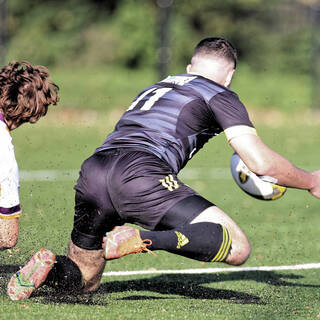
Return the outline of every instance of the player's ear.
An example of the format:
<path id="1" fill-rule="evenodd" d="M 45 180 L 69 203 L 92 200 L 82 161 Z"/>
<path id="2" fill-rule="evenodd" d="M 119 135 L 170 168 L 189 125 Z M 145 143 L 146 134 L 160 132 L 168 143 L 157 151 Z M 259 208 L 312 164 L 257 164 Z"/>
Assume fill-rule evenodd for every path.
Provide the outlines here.
<path id="1" fill-rule="evenodd" d="M 224 86 L 228 88 L 231 86 L 232 81 L 235 70 L 236 69 L 233 69 L 229 71 L 226 77 L 225 83 Z"/>
<path id="2" fill-rule="evenodd" d="M 186 68 L 187 73 L 190 73 L 191 68 L 191 64 L 188 64 Z"/>

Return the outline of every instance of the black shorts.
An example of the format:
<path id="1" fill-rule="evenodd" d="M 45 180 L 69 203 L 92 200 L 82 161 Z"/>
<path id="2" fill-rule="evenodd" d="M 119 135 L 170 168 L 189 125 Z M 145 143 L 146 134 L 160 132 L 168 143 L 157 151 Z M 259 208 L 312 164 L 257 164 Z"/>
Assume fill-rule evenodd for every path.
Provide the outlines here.
<path id="1" fill-rule="evenodd" d="M 189 222 L 202 211 L 213 204 L 200 196 L 193 190 L 181 182 L 166 163 L 151 153 L 145 151 L 123 148 L 102 151 L 93 155 L 82 164 L 79 178 L 75 187 L 76 192 L 75 201 L 75 211 L 74 226 L 71 237 L 73 242 L 79 247 L 90 250 L 101 249 L 102 239 L 106 232 L 110 231 L 117 225 L 121 225 L 125 223 L 130 223 L 138 225 L 149 230 L 168 230 Z"/>

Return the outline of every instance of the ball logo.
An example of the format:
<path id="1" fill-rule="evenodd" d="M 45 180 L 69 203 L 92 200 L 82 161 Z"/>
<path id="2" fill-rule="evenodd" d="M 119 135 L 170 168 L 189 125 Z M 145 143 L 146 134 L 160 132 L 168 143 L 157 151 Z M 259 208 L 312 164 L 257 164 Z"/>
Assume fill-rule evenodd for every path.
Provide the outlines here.
<path id="1" fill-rule="evenodd" d="M 247 176 L 244 172 L 239 172 L 239 179 L 242 184 L 246 183 L 249 177 L 248 178 L 248 174 Z"/>

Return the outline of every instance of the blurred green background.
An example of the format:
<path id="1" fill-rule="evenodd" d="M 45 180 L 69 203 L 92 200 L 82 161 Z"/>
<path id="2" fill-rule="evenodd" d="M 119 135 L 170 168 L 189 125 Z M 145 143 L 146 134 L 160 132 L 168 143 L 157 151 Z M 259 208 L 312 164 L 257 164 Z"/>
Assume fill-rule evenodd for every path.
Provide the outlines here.
<path id="1" fill-rule="evenodd" d="M 103 141 L 123 112 L 140 90 L 168 74 L 183 72 L 198 41 L 207 36 L 220 36 L 228 38 L 237 48 L 239 53 L 239 64 L 232 87 L 247 107 L 260 136 L 273 149 L 283 155 L 295 164 L 311 171 L 319 168 L 320 109 L 319 104 L 320 62 L 320 0 L 196 0 L 0 0 L 0 64 L 4 65 L 13 60 L 25 60 L 48 67 L 53 80 L 60 86 L 60 103 L 50 108 L 47 116 L 35 125 L 26 124 L 12 132 L 16 156 L 21 172 L 21 186 L 20 195 L 23 211 L 19 241 L 15 249 L 0 251 L 0 319 L 86 319 L 268 319 L 315 319 L 320 317 L 319 270 L 263 272 L 190 276 L 135 276 L 118 278 L 104 277 L 102 287 L 96 295 L 79 298 L 58 295 L 45 288 L 29 300 L 13 304 L 6 296 L 7 279 L 40 247 L 48 247 L 58 254 L 65 254 L 73 223 L 74 187 L 81 164 Z M 233 182 L 228 168 L 232 150 L 227 144 L 224 135 L 212 139 L 181 173 L 181 178 L 193 188 L 226 211 L 243 228 L 252 244 L 252 254 L 245 266 L 287 265 L 318 262 L 320 246 L 317 240 L 319 232 L 319 201 L 305 191 L 289 190 L 281 200 L 269 202 L 259 201 L 244 194 Z M 160 251 L 158 257 L 133 255 L 107 263 L 107 271 L 204 268 L 223 266 L 218 264 L 204 264 Z"/>
<path id="2" fill-rule="evenodd" d="M 287 112 L 319 108 L 318 84 L 320 70 L 319 55 L 320 5 L 318 0 L 217 0 L 213 1 L 201 0 L 193 1 L 179 0 L 35 0 L 0 0 L 2 16 L 0 53 L 1 63 L 5 64 L 12 60 L 27 60 L 35 64 L 42 64 L 48 66 L 53 78 L 61 87 L 61 106 L 70 108 L 95 109 L 125 108 L 139 91 L 145 86 L 169 73 L 183 72 L 188 63 L 194 47 L 199 40 L 208 36 L 220 36 L 228 38 L 237 48 L 239 53 L 239 69 L 234 82 L 233 88 L 248 107 L 256 109 L 272 108 Z"/>

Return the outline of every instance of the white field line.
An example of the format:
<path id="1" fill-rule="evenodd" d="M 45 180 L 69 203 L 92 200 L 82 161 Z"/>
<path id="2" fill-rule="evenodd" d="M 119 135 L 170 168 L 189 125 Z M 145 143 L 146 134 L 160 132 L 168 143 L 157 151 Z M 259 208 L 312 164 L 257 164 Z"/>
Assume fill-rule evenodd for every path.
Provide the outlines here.
<path id="1" fill-rule="evenodd" d="M 20 173 L 20 180 L 23 181 L 77 181 L 79 174 L 79 170 L 21 170 Z M 228 180 L 232 179 L 231 173 L 229 168 L 185 168 L 179 174 L 179 178 L 183 180 L 207 180 L 211 179 L 220 180 Z M 316 167 L 304 167 L 304 169 L 309 171 L 313 171 L 317 169 Z"/>
<path id="2" fill-rule="evenodd" d="M 27 170 L 23 171 L 20 171 L 20 180 L 23 181 L 67 181 L 76 180 L 78 177 L 79 170 Z"/>
<path id="3" fill-rule="evenodd" d="M 149 270 L 127 271 L 107 272 L 103 273 L 103 277 L 118 276 L 126 276 L 139 275 L 162 274 L 206 274 L 228 272 L 241 272 L 264 271 L 268 271 L 291 270 L 297 270 L 316 269 L 320 269 L 320 263 L 311 263 L 309 264 L 290 265 L 282 266 L 271 266 L 249 267 L 242 267 L 220 268 L 211 268 L 195 269 L 173 270 Z"/>
<path id="4" fill-rule="evenodd" d="M 24 171 L 20 171 L 20 180 L 23 181 L 70 181 L 78 179 L 79 170 L 26 170 Z M 231 179 L 231 174 L 229 168 L 213 168 L 208 170 L 207 168 L 186 168 L 178 175 L 182 179 L 190 180 L 205 179 L 214 179 L 227 180 Z"/>
<path id="5" fill-rule="evenodd" d="M 213 268 L 193 269 L 171 270 L 148 270 L 126 271 L 106 272 L 101 276 L 106 277 L 133 276 L 140 275 L 165 274 L 211 274 L 229 272 L 242 272 L 265 271 L 272 271 L 301 270 L 316 269 L 320 269 L 320 263 L 310 263 L 308 264 L 291 265 L 277 266 L 271 266 L 249 267 L 240 267 L 218 268 Z M 11 277 L 11 275 L 0 275 L 0 279 L 5 279 Z"/>

